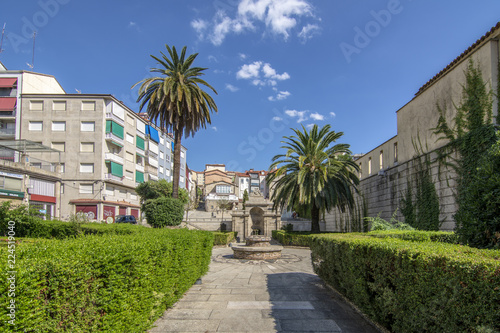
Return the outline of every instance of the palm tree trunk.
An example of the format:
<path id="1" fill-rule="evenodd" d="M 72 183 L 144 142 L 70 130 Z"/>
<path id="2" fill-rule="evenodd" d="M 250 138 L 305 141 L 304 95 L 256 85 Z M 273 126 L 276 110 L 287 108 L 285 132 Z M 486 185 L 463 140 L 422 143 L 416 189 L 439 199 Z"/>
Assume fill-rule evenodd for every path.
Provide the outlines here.
<path id="1" fill-rule="evenodd" d="M 178 198 L 179 192 L 180 167 L 181 163 L 181 140 L 183 132 L 183 128 L 174 132 L 174 159 L 173 180 L 172 197 L 174 198 Z"/>
<path id="2" fill-rule="evenodd" d="M 314 233 L 320 233 L 320 227 L 319 222 L 320 212 L 318 207 L 314 204 L 313 205 L 311 208 L 311 232 Z"/>

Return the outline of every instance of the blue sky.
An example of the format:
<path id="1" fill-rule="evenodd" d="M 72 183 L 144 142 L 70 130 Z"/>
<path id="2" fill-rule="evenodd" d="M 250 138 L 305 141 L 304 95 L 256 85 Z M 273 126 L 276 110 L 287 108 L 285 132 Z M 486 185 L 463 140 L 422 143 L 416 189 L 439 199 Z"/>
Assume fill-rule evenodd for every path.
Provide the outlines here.
<path id="1" fill-rule="evenodd" d="M 54 75 L 68 93 L 89 93 L 112 94 L 137 113 L 137 89 L 130 89 L 133 84 L 149 76 L 149 68 L 156 66 L 151 56 L 166 52 L 165 44 L 181 48 L 187 45 L 189 53 L 199 53 L 194 65 L 209 68 L 203 78 L 219 92 L 214 98 L 220 111 L 211 118 L 213 123 L 182 143 L 188 148 L 188 164 L 191 169 L 201 171 L 206 163 L 225 163 L 230 170 L 267 169 L 273 156 L 282 152 L 279 147 L 283 136 L 292 134 L 291 127 L 331 124 L 333 130 L 345 132 L 340 142 L 351 144 L 352 153 L 365 153 L 397 134 L 396 111 L 410 100 L 419 88 L 486 32 L 500 20 L 500 0 L 465 1 L 461 0 L 358 0 L 206 0 L 168 1 L 24 0 L 3 2 L 0 14 L 0 27 L 7 23 L 0 61 L 10 70 L 30 70 L 33 43 L 30 37 L 36 29 L 34 71 Z"/>

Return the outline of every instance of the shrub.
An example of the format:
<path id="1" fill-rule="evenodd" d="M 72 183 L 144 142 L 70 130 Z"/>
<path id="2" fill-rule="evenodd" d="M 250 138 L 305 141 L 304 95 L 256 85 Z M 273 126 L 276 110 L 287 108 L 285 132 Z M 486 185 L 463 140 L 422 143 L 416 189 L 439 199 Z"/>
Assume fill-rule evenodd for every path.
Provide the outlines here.
<path id="1" fill-rule="evenodd" d="M 370 228 L 372 231 L 381 230 L 413 230 L 415 229 L 408 224 L 401 222 L 396 219 L 397 209 L 391 217 L 390 222 L 380 218 L 380 214 L 375 217 L 365 217 L 365 220 L 370 223 Z"/>
<path id="2" fill-rule="evenodd" d="M 235 239 L 237 232 L 214 232 L 214 245 L 228 245 L 229 243 Z"/>
<path id="3" fill-rule="evenodd" d="M 57 240 L 39 240 L 33 244 L 24 243 L 16 248 L 16 325 L 14 331 L 23 332 L 143 332 L 150 328 L 156 319 L 161 316 L 165 309 L 175 303 L 190 286 L 208 270 L 213 242 L 213 236 L 210 232 L 182 230 L 152 230 L 145 227 L 142 232 L 131 235 L 120 235 L 84 236 L 73 239 Z M 8 304 L 7 284 L 3 282 L 0 286 L 0 304 Z M 7 317 L 7 307 L 3 305 L 0 309 L 0 326 L 5 328 Z M 0 246 L 0 260 L 7 262 L 7 250 Z"/>
<path id="4" fill-rule="evenodd" d="M 337 234 L 311 236 L 311 249 L 315 272 L 325 281 L 347 297 L 372 319 L 393 332 L 461 332 L 494 331 L 500 329 L 500 295 L 497 290 L 500 283 L 500 251 L 474 249 L 469 247 L 438 242 L 411 242 L 391 237 L 383 238 L 368 237 L 360 234 Z"/>
<path id="5" fill-rule="evenodd" d="M 393 238 L 399 238 L 404 240 L 413 241 L 428 241 L 441 242 L 455 244 L 459 244 L 458 237 L 454 232 L 428 231 L 421 231 L 417 230 L 411 231 L 398 230 L 392 229 L 394 230 L 379 231 L 375 231 L 369 232 L 363 235 L 380 238 L 392 237 Z"/>
<path id="6" fill-rule="evenodd" d="M 281 230 L 272 230 L 272 237 L 276 240 L 283 245 L 288 246 L 293 246 L 310 247 L 311 235 L 309 232 L 289 232 Z"/>
<path id="7" fill-rule="evenodd" d="M 183 203 L 178 199 L 171 198 L 165 197 L 159 197 L 161 198 L 147 200 L 145 203 L 143 208 L 148 224 L 156 228 L 168 226 L 175 226 L 179 225 L 182 221 L 183 215 L 184 214 Z"/>

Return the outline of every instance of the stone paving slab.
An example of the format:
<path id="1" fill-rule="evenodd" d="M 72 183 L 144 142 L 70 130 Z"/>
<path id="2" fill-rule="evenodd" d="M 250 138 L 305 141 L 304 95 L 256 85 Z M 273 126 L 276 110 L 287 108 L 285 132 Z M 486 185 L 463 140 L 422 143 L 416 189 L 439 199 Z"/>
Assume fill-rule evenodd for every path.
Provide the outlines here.
<path id="1" fill-rule="evenodd" d="M 258 333 L 275 332 L 289 333 L 310 332 L 378 333 L 379 331 L 341 299 L 331 292 L 324 284 L 318 276 L 313 273 L 309 249 L 285 248 L 281 259 L 269 261 L 257 261 L 232 259 L 232 250 L 228 248 L 214 248 L 209 271 L 202 279 L 202 283 L 194 286 L 172 308 L 168 309 L 149 332 L 153 333 L 164 332 L 229 332 L 233 333 L 244 332 L 254 332 Z"/>

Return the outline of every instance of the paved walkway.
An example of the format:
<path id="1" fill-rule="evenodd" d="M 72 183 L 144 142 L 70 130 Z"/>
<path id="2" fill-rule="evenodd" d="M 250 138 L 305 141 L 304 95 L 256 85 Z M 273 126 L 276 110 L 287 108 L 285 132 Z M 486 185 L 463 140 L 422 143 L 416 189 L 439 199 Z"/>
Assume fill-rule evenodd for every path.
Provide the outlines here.
<path id="1" fill-rule="evenodd" d="M 319 332 L 374 333 L 379 332 L 337 296 L 325 287 L 321 279 L 313 273 L 309 249 L 284 248 L 282 259 L 272 261 L 248 261 L 232 259 L 232 250 L 228 248 L 214 248 L 209 271 L 202 279 L 202 283 L 192 287 L 181 300 L 170 309 L 155 323 L 155 327 L 149 332 L 256 332 L 260 333 L 271 332 Z"/>

